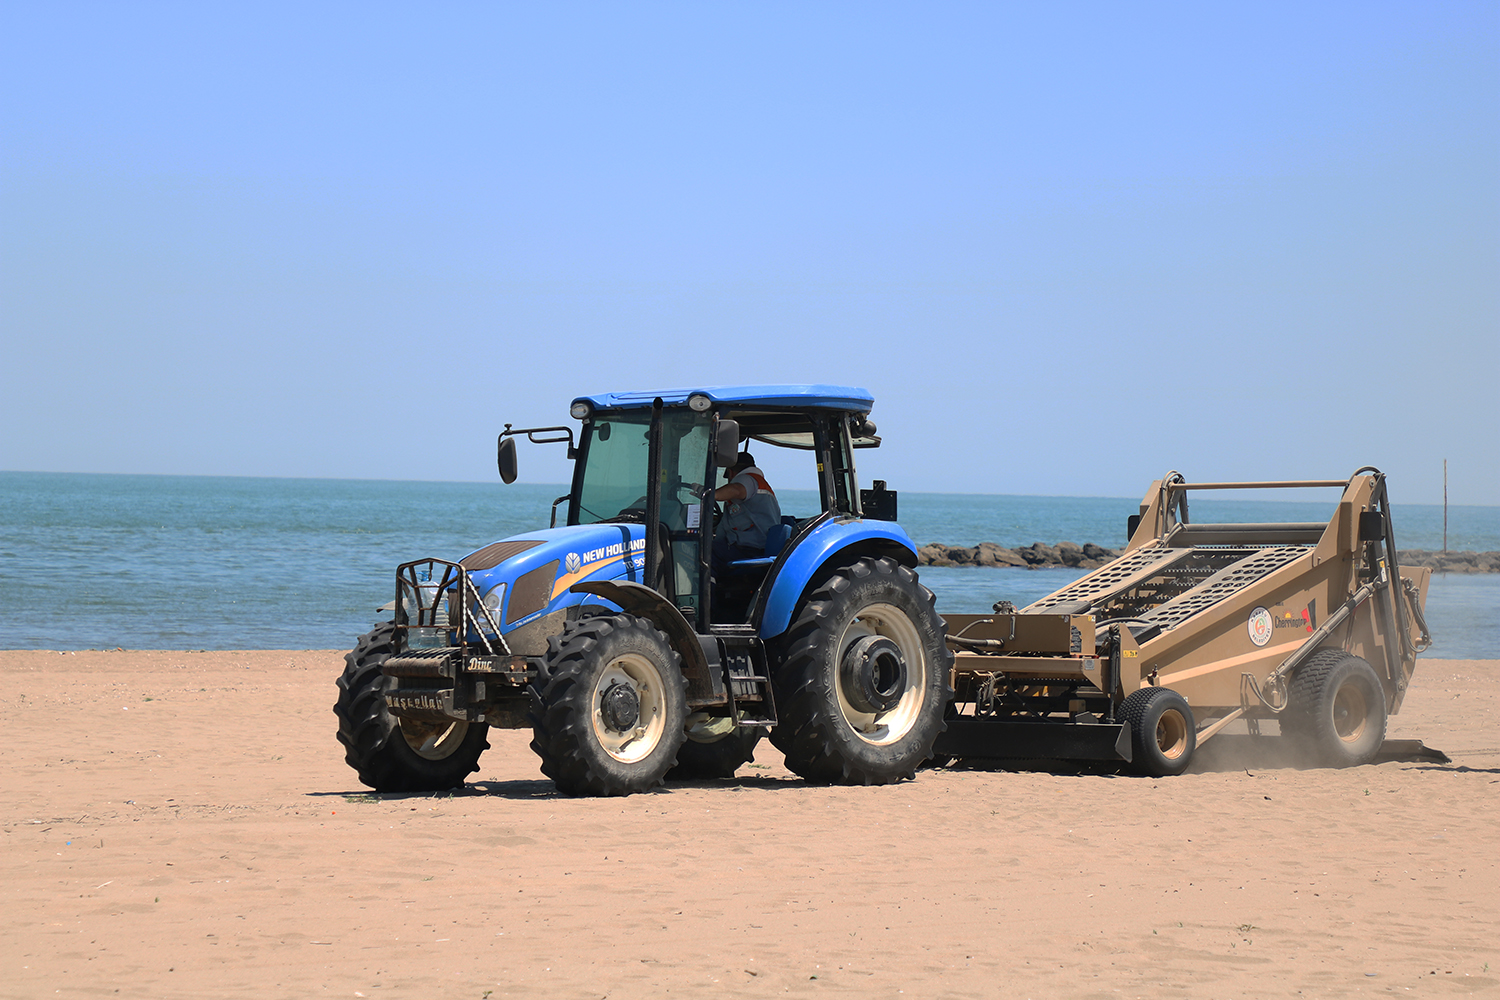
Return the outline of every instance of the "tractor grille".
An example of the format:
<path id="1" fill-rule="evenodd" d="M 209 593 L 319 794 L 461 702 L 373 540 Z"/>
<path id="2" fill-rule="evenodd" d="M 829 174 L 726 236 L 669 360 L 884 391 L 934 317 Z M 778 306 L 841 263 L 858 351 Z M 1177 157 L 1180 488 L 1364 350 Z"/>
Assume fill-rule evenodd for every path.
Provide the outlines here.
<path id="1" fill-rule="evenodd" d="M 459 564 L 471 572 L 491 569 L 512 557 L 542 544 L 542 540 L 516 540 L 493 543 L 465 557 Z"/>

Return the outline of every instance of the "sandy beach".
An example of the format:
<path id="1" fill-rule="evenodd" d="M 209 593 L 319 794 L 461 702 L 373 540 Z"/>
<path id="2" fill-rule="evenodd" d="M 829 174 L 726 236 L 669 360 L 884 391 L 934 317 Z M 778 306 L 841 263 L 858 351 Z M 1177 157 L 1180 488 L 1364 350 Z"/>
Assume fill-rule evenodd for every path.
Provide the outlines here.
<path id="1" fill-rule="evenodd" d="M 529 732 L 494 731 L 479 772 L 461 794 L 375 797 L 344 764 L 331 710 L 341 651 L 0 653 L 0 711 L 5 723 L 0 790 L 0 997 L 654 997 L 658 996 L 1065 997 L 1500 996 L 1500 660 L 1422 660 L 1390 737 L 1419 739 L 1452 755 L 1452 764 L 1389 762 L 1342 771 L 1297 769 L 1273 739 L 1227 738 L 1207 744 L 1191 773 L 1171 780 L 1038 771 L 935 770 L 896 787 L 811 787 L 787 772 L 769 744 L 731 782 L 686 784 L 626 799 L 576 800 L 556 796 L 528 748 Z"/>

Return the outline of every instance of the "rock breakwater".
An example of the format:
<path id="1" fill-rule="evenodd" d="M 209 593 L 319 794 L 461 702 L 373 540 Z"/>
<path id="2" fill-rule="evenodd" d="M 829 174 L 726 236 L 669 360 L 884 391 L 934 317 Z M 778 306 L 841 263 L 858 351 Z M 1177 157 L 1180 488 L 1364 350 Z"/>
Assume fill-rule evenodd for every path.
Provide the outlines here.
<path id="1" fill-rule="evenodd" d="M 1038 542 L 1026 547 L 1006 548 L 990 541 L 971 547 L 930 544 L 919 547 L 919 565 L 1032 568 L 1061 567 L 1088 569 L 1098 568 L 1118 556 L 1121 550 L 1109 549 L 1090 542 L 1082 545 L 1066 541 L 1051 545 Z"/>
<path id="2" fill-rule="evenodd" d="M 1490 573 L 1500 573 L 1500 552 L 1448 551 L 1433 551 L 1414 549 L 1398 549 L 1398 563 L 1404 567 L 1426 566 L 1432 568 L 1435 572 L 1467 574 Z"/>

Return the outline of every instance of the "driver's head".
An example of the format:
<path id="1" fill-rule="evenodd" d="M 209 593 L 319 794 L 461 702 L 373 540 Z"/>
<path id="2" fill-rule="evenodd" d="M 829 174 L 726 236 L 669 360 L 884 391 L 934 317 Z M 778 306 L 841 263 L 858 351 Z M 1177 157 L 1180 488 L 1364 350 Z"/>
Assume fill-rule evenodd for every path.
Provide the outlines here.
<path id="1" fill-rule="evenodd" d="M 725 470 L 725 474 L 726 480 L 731 480 L 738 475 L 747 469 L 754 467 L 756 463 L 752 455 L 747 451 L 739 453 L 736 458 L 735 463 Z"/>

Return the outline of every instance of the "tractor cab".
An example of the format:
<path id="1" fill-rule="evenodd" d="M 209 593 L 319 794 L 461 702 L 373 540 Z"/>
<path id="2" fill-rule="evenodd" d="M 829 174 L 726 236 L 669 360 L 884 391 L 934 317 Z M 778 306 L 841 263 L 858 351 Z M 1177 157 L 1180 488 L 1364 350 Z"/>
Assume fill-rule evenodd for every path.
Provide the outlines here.
<path id="1" fill-rule="evenodd" d="M 827 386 L 755 387 L 590 395 L 574 400 L 569 412 L 582 423 L 576 448 L 573 483 L 566 498 L 568 526 L 617 524 L 642 525 L 641 544 L 624 575 L 651 588 L 668 600 L 702 633 L 713 623 L 748 623 L 756 616 L 756 596 L 783 556 L 794 552 L 796 539 L 830 520 L 867 517 L 855 477 L 854 449 L 878 447 L 879 439 L 867 415 L 874 399 L 862 389 Z M 805 451 L 808 465 L 816 473 L 817 507 L 794 511 L 783 500 L 781 522 L 767 530 L 765 550 L 714 566 L 713 541 L 725 512 L 712 494 L 722 472 L 733 464 L 739 451 L 752 445 Z M 561 441 L 568 428 L 506 428 L 500 438 L 501 477 L 515 478 L 514 438 L 523 435 L 538 442 Z M 896 495 L 881 484 L 866 494 L 873 517 L 894 522 Z"/>

